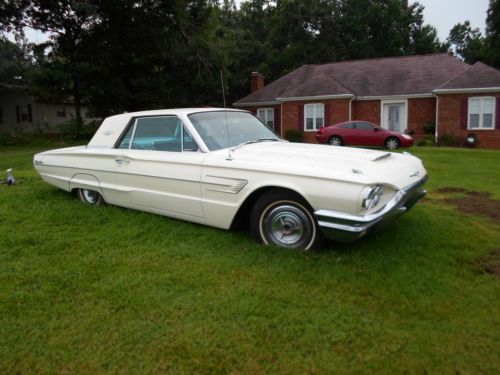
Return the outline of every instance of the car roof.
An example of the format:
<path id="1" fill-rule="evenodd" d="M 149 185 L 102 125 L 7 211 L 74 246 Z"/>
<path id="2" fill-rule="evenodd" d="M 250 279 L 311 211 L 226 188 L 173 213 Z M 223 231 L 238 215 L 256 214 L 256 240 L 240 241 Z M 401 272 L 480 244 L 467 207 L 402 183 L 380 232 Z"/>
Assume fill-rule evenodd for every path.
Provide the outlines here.
<path id="1" fill-rule="evenodd" d="M 126 112 L 121 114 L 109 117 L 130 117 L 147 116 L 170 115 L 185 115 L 202 112 L 221 111 L 247 112 L 248 111 L 237 109 L 229 108 L 205 107 L 195 107 L 191 108 L 183 108 L 163 109 L 142 111 L 130 112 Z"/>

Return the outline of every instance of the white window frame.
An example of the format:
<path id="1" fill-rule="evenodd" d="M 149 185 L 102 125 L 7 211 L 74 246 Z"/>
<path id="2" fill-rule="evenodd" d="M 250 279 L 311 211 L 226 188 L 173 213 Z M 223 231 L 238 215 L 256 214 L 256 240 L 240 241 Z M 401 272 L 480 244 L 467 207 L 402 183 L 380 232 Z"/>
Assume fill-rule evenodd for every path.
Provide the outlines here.
<path id="1" fill-rule="evenodd" d="M 317 132 L 321 126 L 325 126 L 325 107 L 324 103 L 310 103 L 304 105 L 303 124 L 304 133 L 305 132 Z M 307 129 L 306 123 L 307 115 L 307 107 L 313 107 L 313 111 L 314 115 L 313 120 L 313 129 Z M 323 114 L 322 116 L 323 120 L 323 124 L 320 126 L 317 125 L 316 108 L 316 106 L 321 106 Z"/>
<path id="2" fill-rule="evenodd" d="M 495 130 L 496 118 L 495 119 L 496 111 L 496 97 L 488 96 L 481 96 L 477 97 L 468 97 L 467 116 L 467 129 L 475 131 L 478 130 Z M 483 100 L 488 99 L 493 101 L 492 114 L 492 127 L 483 127 L 483 116 L 486 112 L 483 112 Z M 480 100 L 479 109 L 479 123 L 477 128 L 472 128 L 470 124 L 471 106 L 471 101 L 475 101 Z"/>
<path id="3" fill-rule="evenodd" d="M 262 121 L 263 121 L 266 126 L 268 121 L 272 121 L 272 128 L 271 128 L 274 132 L 275 128 L 274 112 L 274 108 L 270 108 L 266 107 L 267 108 L 258 108 L 257 111 L 257 117 Z M 269 111 L 271 111 L 272 112 L 271 119 L 268 118 Z M 264 118 L 261 117 L 260 114 L 262 111 L 264 114 Z"/>

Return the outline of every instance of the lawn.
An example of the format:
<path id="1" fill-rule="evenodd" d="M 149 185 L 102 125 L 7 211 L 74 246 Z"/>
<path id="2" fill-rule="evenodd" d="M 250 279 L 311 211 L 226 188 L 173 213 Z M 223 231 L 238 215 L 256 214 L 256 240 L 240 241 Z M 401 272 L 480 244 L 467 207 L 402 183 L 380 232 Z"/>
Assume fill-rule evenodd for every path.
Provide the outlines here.
<path id="1" fill-rule="evenodd" d="M 95 208 L 82 205 L 74 196 L 43 183 L 30 165 L 35 148 L 4 148 L 0 150 L 0 172 L 11 166 L 21 184 L 11 187 L 0 185 L 0 373 L 254 373 L 381 373 L 492 374 L 500 372 L 500 279 L 489 271 L 500 263 L 500 222 L 494 217 L 459 210 L 475 194 L 490 207 L 498 207 L 500 196 L 500 151 L 435 148 L 414 148 L 410 151 L 422 158 L 430 174 L 428 197 L 389 229 L 350 245 L 332 245 L 317 253 L 291 252 L 256 244 L 248 233 L 224 231 L 112 206 Z"/>

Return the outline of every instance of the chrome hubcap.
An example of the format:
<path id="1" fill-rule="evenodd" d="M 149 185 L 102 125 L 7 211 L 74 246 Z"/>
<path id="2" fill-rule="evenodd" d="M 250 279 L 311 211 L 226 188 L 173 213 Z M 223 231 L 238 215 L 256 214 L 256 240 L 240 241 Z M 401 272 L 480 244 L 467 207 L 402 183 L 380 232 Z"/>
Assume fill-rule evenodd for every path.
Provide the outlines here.
<path id="1" fill-rule="evenodd" d="M 335 138 L 330 139 L 330 145 L 335 146 L 340 146 L 341 144 L 341 143 L 340 139 L 335 137 Z"/>
<path id="2" fill-rule="evenodd" d="M 387 143 L 387 147 L 390 149 L 396 149 L 398 146 L 398 142 L 395 140 L 389 140 Z"/>
<path id="3" fill-rule="evenodd" d="M 86 202 L 87 202 L 90 204 L 96 204 L 98 200 L 99 196 L 99 194 L 95 191 L 86 189 L 82 189 L 82 194 Z"/>
<path id="4" fill-rule="evenodd" d="M 291 248 L 295 248 L 307 245 L 306 243 L 310 237 L 312 230 L 310 222 L 304 212 L 295 206 L 286 205 L 276 207 L 269 212 L 264 221 L 264 229 L 267 234 L 271 242 L 279 246 Z"/>

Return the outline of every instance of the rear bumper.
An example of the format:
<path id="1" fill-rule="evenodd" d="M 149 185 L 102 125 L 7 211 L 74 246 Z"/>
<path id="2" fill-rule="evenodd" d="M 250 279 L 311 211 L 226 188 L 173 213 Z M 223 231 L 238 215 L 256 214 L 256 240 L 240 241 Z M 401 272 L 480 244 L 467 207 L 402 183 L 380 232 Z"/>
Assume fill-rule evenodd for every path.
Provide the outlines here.
<path id="1" fill-rule="evenodd" d="M 314 214 L 322 233 L 329 239 L 342 242 L 353 242 L 371 232 L 382 227 L 391 222 L 397 217 L 403 214 L 411 209 L 415 203 L 426 195 L 426 191 L 422 189 L 422 185 L 427 181 L 427 175 L 424 178 L 402 190 L 399 190 L 391 200 L 380 210 L 374 213 L 365 216 L 353 215 L 327 210 L 317 210 Z"/>

